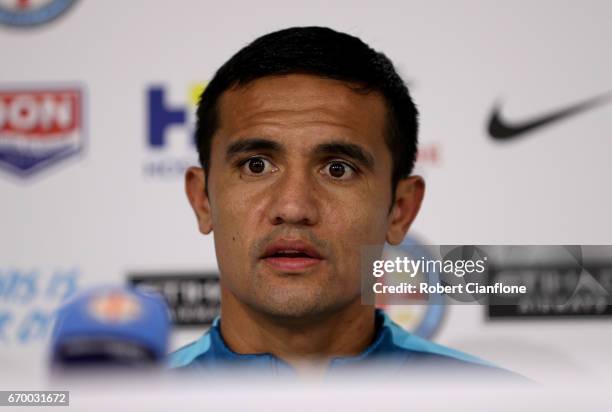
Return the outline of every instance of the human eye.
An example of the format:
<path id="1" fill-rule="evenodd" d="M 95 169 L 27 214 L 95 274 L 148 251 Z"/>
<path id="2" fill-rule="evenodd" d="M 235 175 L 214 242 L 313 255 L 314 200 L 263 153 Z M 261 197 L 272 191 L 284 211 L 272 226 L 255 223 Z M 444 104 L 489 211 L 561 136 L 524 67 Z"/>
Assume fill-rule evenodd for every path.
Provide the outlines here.
<path id="1" fill-rule="evenodd" d="M 331 178 L 335 180 L 347 180 L 352 178 L 356 175 L 357 171 L 355 167 L 344 161 L 340 160 L 333 160 L 325 164 L 325 165 L 320 172 Z"/>
<path id="2" fill-rule="evenodd" d="M 262 176 L 266 174 L 274 172 L 278 169 L 268 160 L 262 157 L 257 156 L 246 159 L 240 163 L 240 169 L 243 174 L 250 176 Z"/>

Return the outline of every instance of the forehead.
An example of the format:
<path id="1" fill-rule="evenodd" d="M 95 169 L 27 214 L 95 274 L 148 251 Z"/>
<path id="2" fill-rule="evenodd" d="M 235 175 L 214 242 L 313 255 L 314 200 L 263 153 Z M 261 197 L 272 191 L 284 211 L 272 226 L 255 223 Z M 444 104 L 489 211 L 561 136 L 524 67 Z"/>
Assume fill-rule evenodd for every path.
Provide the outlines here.
<path id="1" fill-rule="evenodd" d="M 279 131 L 296 134 L 299 129 L 306 134 L 324 130 L 328 133 L 336 133 L 340 137 L 353 137 L 362 140 L 383 141 L 386 128 L 386 105 L 383 96 L 375 91 L 368 92 L 358 91 L 357 85 L 341 81 L 304 74 L 292 74 L 288 75 L 262 77 L 243 86 L 235 87 L 223 93 L 218 105 L 219 133 L 235 137 L 242 134 L 262 133 L 266 131 Z"/>

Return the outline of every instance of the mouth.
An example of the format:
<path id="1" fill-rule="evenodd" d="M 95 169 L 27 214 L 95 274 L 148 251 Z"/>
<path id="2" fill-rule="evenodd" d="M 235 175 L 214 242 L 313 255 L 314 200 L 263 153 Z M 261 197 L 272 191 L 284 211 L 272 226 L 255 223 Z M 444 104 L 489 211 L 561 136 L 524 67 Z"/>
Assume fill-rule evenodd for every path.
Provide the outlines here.
<path id="1" fill-rule="evenodd" d="M 324 260 L 322 256 L 315 247 L 308 243 L 300 240 L 279 240 L 269 244 L 261 257 L 263 261 L 274 269 L 284 272 L 302 272 L 320 263 Z"/>

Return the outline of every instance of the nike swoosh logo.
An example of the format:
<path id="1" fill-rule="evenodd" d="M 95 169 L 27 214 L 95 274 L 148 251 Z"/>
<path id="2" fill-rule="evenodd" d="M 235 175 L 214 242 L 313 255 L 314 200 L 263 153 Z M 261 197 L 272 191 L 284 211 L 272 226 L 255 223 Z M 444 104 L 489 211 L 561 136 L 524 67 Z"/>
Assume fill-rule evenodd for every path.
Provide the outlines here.
<path id="1" fill-rule="evenodd" d="M 496 104 L 491 112 L 488 127 L 488 132 L 493 139 L 501 141 L 506 141 L 528 133 L 534 130 L 582 112 L 605 103 L 612 99 L 612 93 L 606 93 L 552 112 L 535 117 L 523 122 L 513 123 L 507 121 L 500 115 L 500 105 Z"/>

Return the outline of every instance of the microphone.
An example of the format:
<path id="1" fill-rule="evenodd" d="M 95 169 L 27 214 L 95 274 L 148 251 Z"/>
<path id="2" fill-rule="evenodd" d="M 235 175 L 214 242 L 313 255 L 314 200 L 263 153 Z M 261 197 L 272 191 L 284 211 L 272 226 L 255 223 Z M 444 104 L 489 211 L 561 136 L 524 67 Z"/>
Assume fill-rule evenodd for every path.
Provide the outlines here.
<path id="1" fill-rule="evenodd" d="M 72 369 L 76 367 L 103 367 L 110 366 L 137 367 L 142 366 L 147 367 L 160 365 L 166 358 L 170 329 L 170 318 L 169 311 L 163 298 L 156 293 L 133 288 L 104 287 L 91 290 L 71 300 L 59 310 L 53 333 L 51 361 L 53 367 L 57 369 Z"/>

